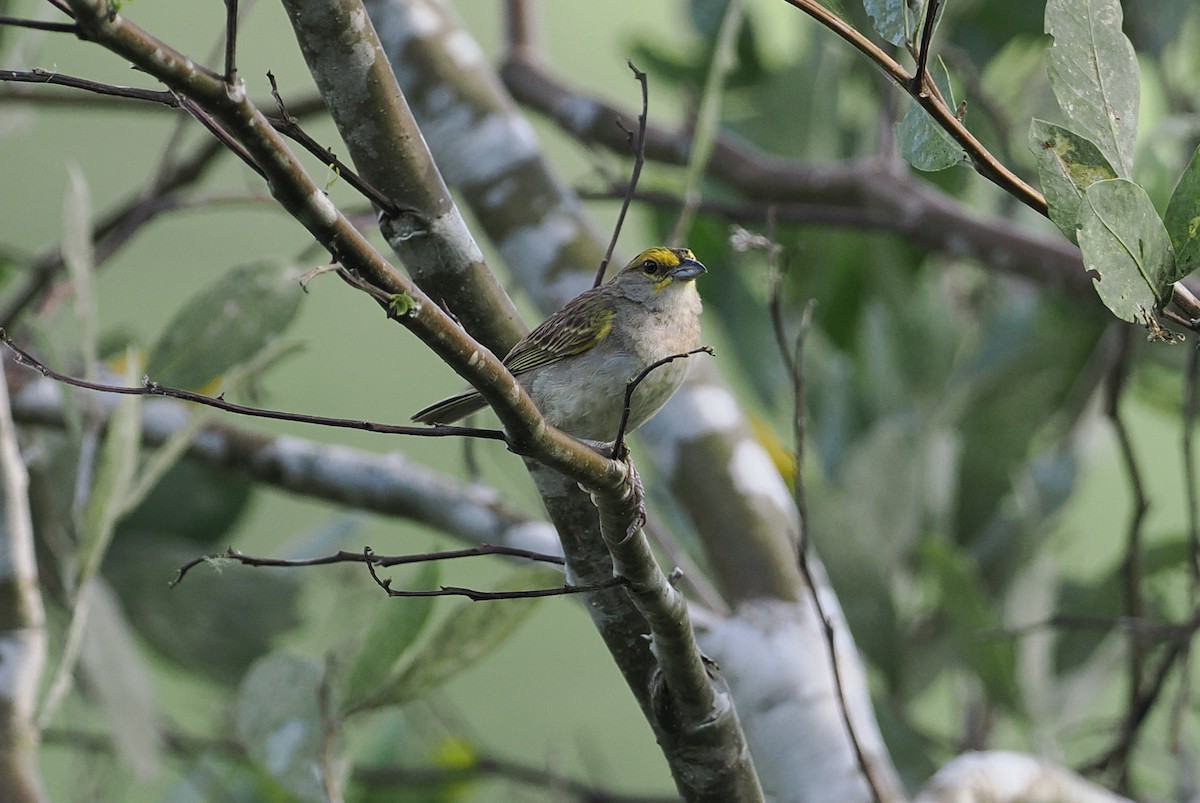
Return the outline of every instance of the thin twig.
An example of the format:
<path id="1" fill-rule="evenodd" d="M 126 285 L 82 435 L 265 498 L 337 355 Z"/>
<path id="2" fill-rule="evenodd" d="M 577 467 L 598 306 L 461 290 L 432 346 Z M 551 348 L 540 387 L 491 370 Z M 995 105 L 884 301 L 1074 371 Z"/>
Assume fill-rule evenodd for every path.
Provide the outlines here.
<path id="1" fill-rule="evenodd" d="M 44 376 L 64 384 L 98 392 L 127 395 L 170 397 L 240 415 L 321 426 L 359 430 L 382 434 L 407 435 L 419 437 L 439 437 L 456 436 L 507 441 L 504 431 L 444 425 L 419 427 L 387 424 L 360 420 L 310 415 L 237 404 L 225 400 L 222 396 L 212 397 L 179 388 L 162 385 L 145 378 L 143 386 L 133 387 L 93 382 L 57 372 L 50 368 L 22 349 L 1 329 L 0 342 L 13 351 L 17 362 L 38 371 Z"/>
<path id="2" fill-rule="evenodd" d="M 626 132 L 634 152 L 634 163 L 624 200 L 614 227 L 612 235 L 604 257 L 598 269 L 592 287 L 598 287 L 603 283 L 606 270 L 610 262 L 628 210 L 632 200 L 645 160 L 645 148 L 648 113 L 648 88 L 647 75 L 636 67 L 630 60 L 626 62 L 641 86 L 642 102 L 641 112 L 638 117 L 637 132 Z"/>
<path id="3" fill-rule="evenodd" d="M 167 172 L 160 170 L 153 188 L 148 192 L 136 195 L 106 215 L 93 226 L 91 236 L 94 243 L 94 260 L 97 267 L 105 263 L 146 224 L 159 214 L 180 207 L 176 191 L 198 180 L 225 150 L 219 142 L 206 142 L 186 161 L 176 164 Z M 63 266 L 62 250 L 56 244 L 26 269 L 22 283 L 0 309 L 0 327 L 11 327 L 21 313 L 45 293 Z"/>
<path id="4" fill-rule="evenodd" d="M 625 443 L 625 439 L 632 407 L 632 397 L 638 385 L 657 369 L 676 360 L 686 358 L 698 353 L 714 354 L 714 350 L 707 346 L 701 346 L 687 352 L 675 354 L 656 361 L 644 369 L 626 384 L 622 414 L 612 448 L 613 459 L 620 460 L 627 456 L 627 449 Z"/>
<path id="5" fill-rule="evenodd" d="M 1183 484 L 1188 506 L 1188 597 L 1194 610 L 1200 608 L 1200 510 L 1196 501 L 1196 479 L 1193 429 L 1200 392 L 1200 351 L 1193 342 L 1188 354 L 1187 372 L 1183 382 L 1183 407 L 1181 413 L 1183 427 L 1181 448 L 1183 460 Z M 1177 755 L 1183 751 L 1183 727 L 1192 698 L 1192 642 L 1190 638 L 1184 646 L 1180 661 L 1180 686 L 1175 695 L 1175 703 L 1171 707 L 1171 751 Z"/>
<path id="6" fill-rule="evenodd" d="M 519 548 L 485 544 L 476 547 L 394 556 L 380 555 L 372 551 L 353 551 L 340 550 L 334 554 L 304 559 L 267 558 L 248 555 L 231 547 L 220 553 L 198 557 L 186 563 L 177 570 L 176 576 L 169 584 L 170 588 L 177 586 L 192 569 L 202 564 L 224 559 L 236 561 L 242 565 L 254 567 L 280 567 L 291 568 L 330 565 L 346 563 L 371 563 L 377 566 L 385 567 L 490 555 L 519 558 L 563 566 L 564 560 L 561 555 L 547 554 Z"/>
<path id="7" fill-rule="evenodd" d="M 1181 412 L 1182 422 L 1181 444 L 1187 509 L 1187 525 L 1189 570 L 1192 587 L 1193 603 L 1200 595 L 1200 502 L 1198 498 L 1197 477 L 1195 461 L 1193 428 L 1200 402 L 1200 343 L 1194 343 L 1189 351 L 1186 368 L 1184 399 Z"/>
<path id="8" fill-rule="evenodd" d="M 225 0 L 226 14 L 224 76 L 226 83 L 233 84 L 237 76 L 236 61 L 236 52 L 238 25 L 238 0 Z"/>
<path id="9" fill-rule="evenodd" d="M 230 134 L 194 101 L 189 98 L 180 96 L 180 101 L 183 107 L 187 111 L 227 149 L 233 153 L 262 178 L 266 179 L 267 175 L 263 169 L 254 159 L 246 148 L 234 137 Z"/>
<path id="10" fill-rule="evenodd" d="M 1181 412 L 1182 424 L 1181 445 L 1187 512 L 1188 563 L 1189 573 L 1189 599 L 1193 609 L 1200 607 L 1200 506 L 1197 499 L 1197 480 L 1195 462 L 1193 429 L 1200 397 L 1200 349 L 1192 342 L 1187 359 L 1183 402 Z M 1172 751 L 1178 754 L 1182 750 L 1184 720 L 1192 698 L 1192 679 L 1191 674 L 1192 644 L 1190 638 L 1185 644 L 1181 658 L 1180 681 L 1171 713 Z"/>
<path id="11" fill-rule="evenodd" d="M 816 0 L 784 0 L 789 4 L 803 11 L 842 38 L 878 65 L 891 80 L 909 93 L 966 152 L 977 172 L 1043 216 L 1048 216 L 1048 209 L 1044 195 L 1019 177 L 1000 161 L 971 133 L 957 116 L 957 110 L 948 107 L 937 92 L 929 91 L 915 91 L 914 77 L 872 41 L 836 14 Z"/>
<path id="12" fill-rule="evenodd" d="M 271 88 L 271 92 L 280 113 L 280 119 L 269 118 L 275 129 L 299 144 L 342 178 L 376 207 L 392 217 L 397 217 L 403 213 L 416 214 L 416 210 L 410 207 L 402 207 L 358 175 L 355 171 L 340 160 L 333 153 L 307 134 L 288 110 L 278 90 L 274 74 L 268 71 L 267 75 Z"/>
<path id="13" fill-rule="evenodd" d="M 534 7 L 534 0 L 506 0 L 505 7 L 506 41 L 510 56 L 531 60 L 540 59 L 540 48 L 537 13 Z"/>
<path id="14" fill-rule="evenodd" d="M 1193 626 L 1185 630 L 1171 643 L 1153 675 L 1145 687 L 1133 700 L 1122 723 L 1119 735 L 1114 744 L 1098 757 L 1078 769 L 1081 774 L 1092 774 L 1117 767 L 1117 789 L 1127 789 L 1129 780 L 1129 759 L 1140 731 L 1161 694 L 1171 671 L 1186 652 L 1186 646 L 1195 635 L 1200 618 L 1200 606 L 1193 610 L 1191 618 Z"/>
<path id="15" fill-rule="evenodd" d="M 559 587 L 499 592 L 488 592 L 453 586 L 443 586 L 438 589 L 426 590 L 399 590 L 391 588 L 391 579 L 379 578 L 374 561 L 364 561 L 373 580 L 391 597 L 417 598 L 447 596 L 463 596 L 474 601 L 493 601 L 561 596 L 605 590 L 628 584 L 624 577 L 616 576 L 598 583 L 583 585 L 565 584 Z M 364 550 L 364 555 L 369 557 L 371 552 L 369 547 Z"/>
<path id="16" fill-rule="evenodd" d="M 836 631 L 832 620 L 825 610 L 809 560 L 806 507 L 802 469 L 806 428 L 805 383 L 802 364 L 803 352 L 815 305 L 812 300 L 806 305 L 797 334 L 790 344 L 783 326 L 782 305 L 782 273 L 776 265 L 780 249 L 773 239 L 773 225 L 769 226 L 768 235 L 757 245 L 765 250 L 770 268 L 772 283 L 770 308 L 776 343 L 792 384 L 793 425 L 795 469 L 793 491 L 799 522 L 797 545 L 798 565 L 812 599 L 815 611 L 822 624 L 840 715 L 861 773 L 876 803 L 885 801 L 882 789 L 863 747 L 850 713 L 836 643 Z"/>
<path id="17" fill-rule="evenodd" d="M 1120 413 L 1120 401 L 1127 382 L 1132 363 L 1133 329 L 1122 326 L 1118 331 L 1119 343 L 1118 350 L 1112 365 L 1105 392 L 1105 412 L 1116 435 L 1132 498 L 1132 507 L 1127 528 L 1125 556 L 1122 567 L 1125 597 L 1125 615 L 1133 619 L 1144 618 L 1145 604 L 1142 592 L 1142 562 L 1143 540 L 1142 527 L 1149 505 L 1140 468 L 1138 464 L 1131 436 Z M 1133 713 L 1142 703 L 1147 657 L 1147 647 L 1141 634 L 1132 631 L 1129 636 L 1129 721 L 1134 719 Z M 1128 782 L 1128 751 L 1113 757 L 1118 766 L 1119 782 L 1123 788 Z"/>
<path id="18" fill-rule="evenodd" d="M 916 62 L 916 68 L 909 91 L 911 93 L 920 93 L 925 91 L 924 85 L 928 75 L 927 67 L 932 37 L 941 0 L 928 0 L 925 10 L 925 14 Z"/>
<path id="19" fill-rule="evenodd" d="M 76 14 L 67 6 L 63 0 L 48 0 L 49 3 L 74 20 Z"/>
<path id="20" fill-rule="evenodd" d="M 36 68 L 31 70 L 0 70 L 0 81 L 5 82 L 56 85 L 79 89 L 100 95 L 151 102 L 178 109 L 182 104 L 175 94 L 166 90 L 153 90 L 127 86 L 108 84 L 87 79 Z"/>
<path id="21" fill-rule="evenodd" d="M 6 26 L 54 32 L 76 34 L 78 30 L 75 24 L 26 19 L 0 15 L 0 26 Z"/>

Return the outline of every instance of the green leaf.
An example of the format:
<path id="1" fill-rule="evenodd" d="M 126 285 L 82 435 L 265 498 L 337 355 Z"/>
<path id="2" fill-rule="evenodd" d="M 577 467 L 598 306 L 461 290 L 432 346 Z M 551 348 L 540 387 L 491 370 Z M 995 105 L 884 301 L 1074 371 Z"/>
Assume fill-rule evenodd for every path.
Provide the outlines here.
<path id="1" fill-rule="evenodd" d="M 373 621 L 368 631 L 362 648 L 355 661 L 345 685 L 345 696 L 348 708 L 353 708 L 381 694 L 386 695 L 386 682 L 393 678 L 400 659 L 415 642 L 429 620 L 434 607 L 435 597 L 419 598 L 381 598 Z M 437 588 L 439 576 L 438 565 L 434 562 L 423 563 L 409 587 L 421 589 Z"/>
<path id="2" fill-rule="evenodd" d="M 61 254 L 72 281 L 74 292 L 74 309 L 80 324 L 81 343 L 85 364 L 85 375 L 91 379 L 96 380 L 98 368 L 98 312 L 94 281 L 94 255 L 91 231 L 91 216 L 90 199 L 86 180 L 77 166 L 72 164 L 68 168 L 69 186 L 63 207 L 63 235 L 61 243 Z"/>
<path id="3" fill-rule="evenodd" d="M 1114 314 L 1128 322 L 1142 322 L 1168 298 L 1175 274 L 1173 250 L 1165 228 L 1146 192 L 1139 186 L 1123 178 L 1094 182 L 1085 191 L 1086 203 L 1082 204 L 1078 240 L 1086 269 L 1094 272 L 1095 287 L 1101 299 Z"/>
<path id="4" fill-rule="evenodd" d="M 228 545 L 228 533 L 248 508 L 252 497 L 253 484 L 245 474 L 188 460 L 182 460 L 173 465 L 151 491 L 123 520 L 118 529 L 118 540 L 127 532 L 148 531 L 170 533 L 189 540 L 195 545 L 212 547 Z"/>
<path id="5" fill-rule="evenodd" d="M 324 671 L 318 662 L 278 650 L 257 661 L 243 680 L 237 697 L 236 732 L 250 758 L 289 791 L 304 801 L 323 801 L 327 800 L 322 784 L 325 722 L 322 713 L 321 697 L 323 693 Z"/>
<path id="6" fill-rule="evenodd" d="M 81 666 L 86 675 L 89 690 L 94 693 L 106 713 L 105 720 L 119 753 L 140 779 L 151 778 L 161 767 L 161 713 L 150 675 L 137 642 L 120 608 L 112 588 L 98 578 L 86 586 L 88 614 L 81 652 Z"/>
<path id="7" fill-rule="evenodd" d="M 1176 185 L 1165 212 L 1164 223 L 1175 252 L 1175 280 L 1181 279 L 1200 267 L 1200 147 L 1198 147 Z"/>
<path id="8" fill-rule="evenodd" d="M 137 465 L 141 440 L 141 396 L 128 395 L 123 397 L 111 416 L 97 465 L 95 478 L 80 524 L 80 558 L 81 571 L 77 582 L 81 585 L 96 574 L 111 541 L 116 525 L 126 511 L 126 503 Z M 139 362 L 131 349 L 126 356 L 126 384 L 134 384 Z"/>
<path id="9" fill-rule="evenodd" d="M 468 602 L 459 606 L 427 641 L 424 650 L 416 654 L 394 684 L 381 691 L 377 698 L 380 703 L 402 703 L 416 698 L 436 688 L 478 661 L 506 640 L 534 609 L 537 599 L 513 599 L 500 601 Z M 515 590 L 544 587 L 562 584 L 562 573 L 539 568 L 516 571 L 500 584 L 499 589 Z"/>
<path id="10" fill-rule="evenodd" d="M 909 0 L 864 0 L 863 5 L 872 22 L 877 34 L 893 45 L 899 46 L 917 38 L 923 19 L 924 2 L 909 2 Z"/>
<path id="11" fill-rule="evenodd" d="M 988 634 L 997 630 L 1002 623 L 984 589 L 984 585 L 977 569 L 966 554 L 945 541 L 928 539 L 921 545 L 919 552 L 924 568 L 932 574 L 941 595 L 940 608 L 949 620 L 955 641 L 966 662 L 982 683 L 989 699 L 1015 712 L 1021 711 L 1021 696 L 1016 679 L 1016 650 L 1011 640 L 987 638 Z"/>
<path id="12" fill-rule="evenodd" d="M 1035 118 L 1030 125 L 1029 144 L 1036 158 L 1039 177 L 1048 205 L 1050 218 L 1072 242 L 1076 242 L 1081 208 L 1086 188 L 1097 181 L 1118 178 L 1112 166 L 1093 142 L 1067 129 Z"/>
<path id="13" fill-rule="evenodd" d="M 914 100 L 910 104 L 906 114 L 893 128 L 902 153 L 906 161 L 916 169 L 927 172 L 939 171 L 963 163 L 966 157 L 961 147 L 924 108 Z M 950 108 L 956 107 L 951 89 L 949 75 L 943 61 L 939 58 L 929 64 L 930 73 Z"/>
<path id="14" fill-rule="evenodd" d="M 391 295 L 389 303 L 389 314 L 397 319 L 405 316 L 416 307 L 416 301 L 406 292 L 402 292 Z"/>
<path id="15" fill-rule="evenodd" d="M 202 388 L 217 379 L 229 369 L 253 356 L 285 330 L 297 313 L 303 294 L 292 268 L 261 262 L 233 268 L 212 286 L 190 299 L 166 327 L 151 351 L 146 371 L 153 380 L 162 384 L 192 389 Z"/>
<path id="16" fill-rule="evenodd" d="M 195 542 L 160 529 L 131 530 L 123 526 L 105 561 L 103 573 L 118 594 L 127 617 L 142 639 L 160 655 L 192 673 L 231 686 L 279 639 L 301 623 L 300 607 L 303 585 L 301 572 L 255 571 L 235 566 L 221 572 L 208 565 L 196 566 L 178 586 L 167 588 L 174 571 L 202 551 Z M 181 503 L 181 518 L 191 513 L 206 515 L 194 502 Z M 197 490 L 200 497 L 214 493 L 210 490 Z"/>
<path id="17" fill-rule="evenodd" d="M 1047 55 L 1047 71 L 1059 105 L 1074 129 L 1095 143 L 1121 177 L 1128 178 L 1131 174 L 1137 126 L 1140 89 L 1138 66 L 1133 47 L 1121 30 L 1122 10 L 1118 0 L 1048 0 L 1045 15 L 1045 32 L 1054 37 L 1054 43 Z"/>

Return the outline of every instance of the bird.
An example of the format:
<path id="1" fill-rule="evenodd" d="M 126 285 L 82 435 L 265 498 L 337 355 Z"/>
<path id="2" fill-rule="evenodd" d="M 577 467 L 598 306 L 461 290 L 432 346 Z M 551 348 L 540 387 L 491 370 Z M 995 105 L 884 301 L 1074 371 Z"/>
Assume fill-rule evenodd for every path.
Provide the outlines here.
<path id="1" fill-rule="evenodd" d="M 708 271 L 690 249 L 659 246 L 643 250 L 607 283 L 579 294 L 522 339 L 508 353 L 503 361 L 550 424 L 579 439 L 608 443 L 615 439 L 624 408 L 626 385 L 655 362 L 699 348 L 701 335 L 699 316 L 703 307 L 694 280 Z M 675 360 L 653 370 L 638 384 L 631 401 L 627 432 L 637 428 L 660 410 L 683 383 L 687 369 L 685 360 Z M 429 424 L 451 424 L 487 405 L 478 392 L 471 389 L 428 406 L 413 415 L 412 421 Z"/>

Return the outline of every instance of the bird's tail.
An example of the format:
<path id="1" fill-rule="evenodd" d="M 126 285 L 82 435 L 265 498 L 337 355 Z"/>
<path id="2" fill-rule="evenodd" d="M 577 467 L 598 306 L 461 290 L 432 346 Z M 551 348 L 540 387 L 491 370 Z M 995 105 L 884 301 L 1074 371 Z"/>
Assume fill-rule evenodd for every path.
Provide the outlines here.
<path id="1" fill-rule="evenodd" d="M 442 400 L 422 409 L 411 416 L 411 420 L 419 423 L 432 424 L 447 424 L 455 422 L 474 412 L 481 410 L 487 405 L 478 392 L 471 390 Z"/>

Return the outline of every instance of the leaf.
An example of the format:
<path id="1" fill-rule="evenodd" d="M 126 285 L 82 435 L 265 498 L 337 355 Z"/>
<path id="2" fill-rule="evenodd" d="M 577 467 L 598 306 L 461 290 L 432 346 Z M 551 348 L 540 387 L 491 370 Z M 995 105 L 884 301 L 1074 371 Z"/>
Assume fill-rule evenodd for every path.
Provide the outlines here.
<path id="1" fill-rule="evenodd" d="M 962 163 L 967 158 L 961 147 L 924 108 L 914 100 L 910 104 L 906 114 L 893 128 L 904 159 L 916 169 L 928 172 L 939 171 Z M 930 73 L 949 106 L 955 108 L 955 103 L 951 90 L 949 75 L 943 61 L 939 58 L 929 64 Z"/>
<path id="2" fill-rule="evenodd" d="M 77 581 L 82 585 L 97 572 L 110 543 L 117 523 L 126 510 L 126 501 L 137 465 L 141 440 L 141 396 L 128 395 L 122 397 L 111 417 L 95 471 L 95 480 L 81 518 L 79 548 L 81 572 Z M 127 354 L 126 384 L 135 384 L 133 377 L 139 373 L 137 356 L 130 350 Z"/>
<path id="3" fill-rule="evenodd" d="M 436 688 L 477 662 L 507 639 L 533 610 L 537 599 L 513 599 L 500 601 L 468 602 L 459 606 L 431 637 L 427 639 L 425 649 L 415 655 L 394 684 L 379 692 L 379 703 L 402 703 L 416 698 Z M 561 573 L 539 568 L 515 571 L 500 585 L 500 589 L 524 589 L 559 584 L 562 580 Z"/>
<path id="4" fill-rule="evenodd" d="M 181 460 L 173 465 L 151 491 L 122 521 L 118 529 L 118 540 L 128 532 L 165 532 L 190 540 L 193 544 L 192 550 L 197 552 L 198 546 L 223 546 L 229 542 L 228 533 L 250 506 L 253 484 L 245 474 L 212 467 L 190 460 Z"/>
<path id="5" fill-rule="evenodd" d="M 1181 279 L 1200 267 L 1200 147 L 1198 147 L 1176 185 L 1165 212 L 1164 221 L 1167 232 L 1175 251 L 1175 280 Z"/>
<path id="6" fill-rule="evenodd" d="M 349 709 L 368 701 L 385 690 L 385 684 L 393 675 L 401 658 L 414 643 L 428 622 L 434 606 L 435 597 L 406 599 L 396 598 L 382 598 L 375 616 L 345 684 L 345 698 Z M 424 589 L 437 588 L 439 574 L 438 565 L 434 562 L 424 563 L 409 587 Z"/>
<path id="7" fill-rule="evenodd" d="M 238 568 L 220 572 L 208 566 L 195 567 L 178 587 L 166 587 L 174 571 L 202 551 L 195 542 L 160 529 L 134 530 L 124 527 L 109 553 L 102 572 L 119 595 L 127 617 L 142 639 L 159 654 L 193 674 L 233 686 L 255 661 L 302 621 L 299 611 L 304 580 L 299 573 L 254 571 Z M 181 516 L 200 511 L 190 503 L 181 503 Z M 201 497 L 213 491 L 199 490 Z"/>
<path id="8" fill-rule="evenodd" d="M 1086 203 L 1082 204 L 1078 240 L 1086 269 L 1095 272 L 1095 286 L 1101 299 L 1115 315 L 1129 322 L 1141 322 L 1168 298 L 1175 273 L 1173 252 L 1168 235 L 1149 198 L 1141 187 L 1125 179 L 1113 179 L 1093 183 L 1085 191 Z"/>
<path id="9" fill-rule="evenodd" d="M 1054 37 L 1054 43 L 1047 55 L 1047 72 L 1060 107 L 1075 130 L 1095 143 L 1121 177 L 1128 178 L 1131 174 L 1137 126 L 1140 89 L 1138 65 L 1132 45 L 1121 30 L 1122 10 L 1118 0 L 1048 0 L 1045 15 L 1045 32 Z"/>
<path id="10" fill-rule="evenodd" d="M 402 318 L 408 315 L 416 306 L 416 301 L 406 292 L 401 292 L 391 295 L 389 303 L 389 314 L 396 318 Z"/>
<path id="11" fill-rule="evenodd" d="M 120 755 L 142 780 L 152 777 L 160 770 L 160 726 L 161 714 L 149 673 L 132 632 L 121 611 L 112 589 L 98 578 L 84 586 L 89 610 L 81 654 L 81 665 L 86 674 L 89 688 L 95 693 L 106 713 L 105 719 Z"/>
<path id="12" fill-rule="evenodd" d="M 1030 125 L 1029 145 L 1036 158 L 1039 178 L 1048 204 L 1050 218 L 1071 241 L 1076 243 L 1081 206 L 1086 188 L 1097 181 L 1118 178 L 1112 166 L 1092 141 L 1067 129 L 1035 118 Z"/>
<path id="13" fill-rule="evenodd" d="M 988 633 L 997 630 L 1002 623 L 984 589 L 982 578 L 966 554 L 944 541 L 928 539 L 918 548 L 923 567 L 932 573 L 941 597 L 939 608 L 949 620 L 955 642 L 966 663 L 978 677 L 990 699 L 1014 712 L 1021 711 L 1021 697 L 1016 678 L 1016 649 L 1010 640 L 988 638 Z"/>
<path id="14" fill-rule="evenodd" d="M 289 791 L 304 801 L 326 801 L 322 781 L 322 762 L 325 725 L 321 710 L 321 700 L 324 671 L 317 662 L 278 650 L 257 661 L 243 680 L 237 697 L 236 732 L 250 758 Z"/>
<path id="15" fill-rule="evenodd" d="M 75 313 L 79 321 L 86 376 L 95 380 L 98 368 L 98 314 L 94 280 L 94 254 L 92 241 L 90 200 L 86 179 L 75 164 L 68 166 L 69 185 L 63 206 L 63 235 L 61 245 L 61 254 L 73 284 Z"/>
<path id="16" fill-rule="evenodd" d="M 919 0 L 911 3 L 907 0 L 864 0 L 863 5 L 872 22 L 877 34 L 893 45 L 899 46 L 917 38 L 922 24 L 925 2 Z"/>
<path id="17" fill-rule="evenodd" d="M 151 352 L 146 370 L 153 380 L 162 384 L 198 390 L 215 380 L 232 367 L 247 360 L 284 331 L 294 318 L 303 295 L 292 269 L 270 263 L 260 262 L 233 268 L 212 286 L 191 298 L 165 328 Z"/>

